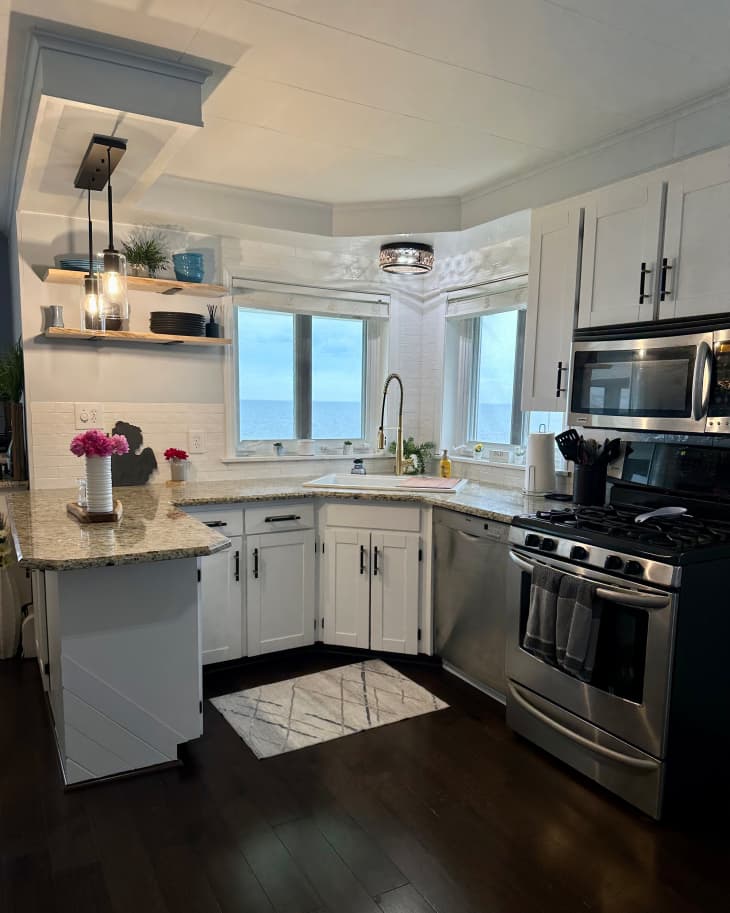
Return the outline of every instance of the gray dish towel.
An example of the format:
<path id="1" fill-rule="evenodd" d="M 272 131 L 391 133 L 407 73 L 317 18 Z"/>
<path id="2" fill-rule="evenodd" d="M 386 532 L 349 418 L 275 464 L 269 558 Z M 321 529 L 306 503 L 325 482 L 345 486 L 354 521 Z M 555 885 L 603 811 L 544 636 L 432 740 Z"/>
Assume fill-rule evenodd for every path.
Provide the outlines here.
<path id="1" fill-rule="evenodd" d="M 556 620 L 556 654 L 558 667 L 585 682 L 590 682 L 594 668 L 601 618 L 601 601 L 595 597 L 595 584 L 573 577 L 564 576 L 561 582 L 557 601 Z"/>
<path id="2" fill-rule="evenodd" d="M 563 574 L 543 565 L 536 564 L 533 570 L 528 617 L 523 646 L 525 650 L 552 664 L 556 664 L 556 618 L 558 595 Z"/>

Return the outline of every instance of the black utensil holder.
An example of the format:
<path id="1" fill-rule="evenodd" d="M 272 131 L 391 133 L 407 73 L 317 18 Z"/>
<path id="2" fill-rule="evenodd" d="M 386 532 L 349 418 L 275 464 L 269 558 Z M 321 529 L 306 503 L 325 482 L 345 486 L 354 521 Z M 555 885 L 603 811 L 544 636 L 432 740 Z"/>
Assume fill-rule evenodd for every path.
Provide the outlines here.
<path id="1" fill-rule="evenodd" d="M 590 465 L 575 464 L 573 471 L 573 501 L 577 504 L 587 506 L 604 506 L 606 499 L 607 467 L 604 463 Z"/>
<path id="2" fill-rule="evenodd" d="M 223 338 L 223 327 L 220 323 L 214 322 L 209 322 L 205 324 L 205 333 L 206 337 L 211 338 Z"/>

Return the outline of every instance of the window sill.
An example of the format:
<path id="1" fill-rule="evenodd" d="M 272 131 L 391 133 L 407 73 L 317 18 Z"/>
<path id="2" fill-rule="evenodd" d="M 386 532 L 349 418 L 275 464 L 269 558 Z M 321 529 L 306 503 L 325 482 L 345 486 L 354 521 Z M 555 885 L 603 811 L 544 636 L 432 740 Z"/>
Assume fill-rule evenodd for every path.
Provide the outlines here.
<path id="1" fill-rule="evenodd" d="M 351 462 L 355 459 L 394 461 L 394 455 L 371 451 L 363 453 L 354 452 L 350 455 L 338 454 L 316 453 L 311 455 L 288 454 L 280 456 L 261 454 L 246 456 L 225 457 L 220 461 L 225 464 L 254 463 L 267 463 L 329 461 L 344 461 Z"/>

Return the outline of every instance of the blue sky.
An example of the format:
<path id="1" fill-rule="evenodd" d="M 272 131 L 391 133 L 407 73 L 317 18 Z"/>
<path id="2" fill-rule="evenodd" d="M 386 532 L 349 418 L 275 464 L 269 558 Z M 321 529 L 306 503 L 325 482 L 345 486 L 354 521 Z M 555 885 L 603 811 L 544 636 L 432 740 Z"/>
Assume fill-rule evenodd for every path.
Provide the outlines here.
<path id="1" fill-rule="evenodd" d="M 288 314 L 240 309 L 239 313 L 239 374 L 242 399 L 292 401 L 294 317 Z M 362 321 L 340 318 L 314 317 L 312 329 L 313 401 L 355 402 L 360 400 L 362 377 Z"/>

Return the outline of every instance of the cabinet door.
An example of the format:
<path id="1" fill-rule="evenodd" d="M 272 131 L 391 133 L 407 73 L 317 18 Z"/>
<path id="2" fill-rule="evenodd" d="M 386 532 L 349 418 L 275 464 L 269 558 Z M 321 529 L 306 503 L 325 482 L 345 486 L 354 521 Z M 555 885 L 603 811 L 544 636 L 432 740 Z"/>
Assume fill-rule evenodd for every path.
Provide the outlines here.
<path id="1" fill-rule="evenodd" d="M 558 366 L 567 368 L 569 362 L 577 288 L 580 222 L 581 210 L 577 204 L 566 204 L 535 211 L 532 213 L 528 291 L 528 306 L 526 320 L 523 368 L 522 411 L 563 411 L 566 407 L 566 385 L 567 373 L 562 372 L 558 380 Z"/>
<path id="2" fill-rule="evenodd" d="M 246 606 L 249 656 L 311 644 L 314 640 L 315 603 L 314 586 L 315 537 L 313 530 L 276 533 L 246 537 L 248 565 Z"/>
<path id="3" fill-rule="evenodd" d="M 368 648 L 370 643 L 370 533 L 359 529 L 327 527 L 325 538 L 325 550 L 323 564 L 325 583 L 325 596 L 323 641 L 327 643 L 353 647 Z"/>
<path id="4" fill-rule="evenodd" d="M 200 585 L 201 647 L 203 665 L 239 658 L 243 655 L 242 640 L 242 584 L 240 579 L 242 536 L 232 536 L 231 548 L 200 559 L 201 579 Z"/>
<path id="5" fill-rule="evenodd" d="M 411 533 L 373 533 L 371 537 L 371 648 L 377 650 L 416 654 L 418 650 L 419 583 L 419 535 Z"/>
<path id="6" fill-rule="evenodd" d="M 670 169 L 664 249 L 664 256 L 669 267 L 660 286 L 659 314 L 664 318 L 710 314 L 730 311 L 730 150 L 725 149 L 690 159 Z"/>
<path id="7" fill-rule="evenodd" d="M 657 279 L 656 265 L 660 229 L 663 173 L 656 173 L 607 187 L 594 193 L 586 200 L 580 296 L 579 326 L 584 327 L 650 320 L 653 316 Z M 650 271 L 644 274 L 642 283 L 642 264 Z"/>

